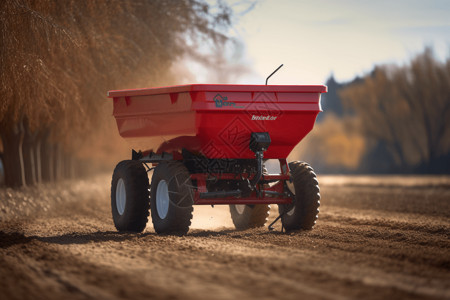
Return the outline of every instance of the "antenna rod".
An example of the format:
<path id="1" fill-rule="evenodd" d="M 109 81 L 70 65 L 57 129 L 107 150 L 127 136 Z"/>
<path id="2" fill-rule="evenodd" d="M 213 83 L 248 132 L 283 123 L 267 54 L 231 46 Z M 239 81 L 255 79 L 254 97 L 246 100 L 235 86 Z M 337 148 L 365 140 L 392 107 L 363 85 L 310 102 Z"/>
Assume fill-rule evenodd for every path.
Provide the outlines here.
<path id="1" fill-rule="evenodd" d="M 282 64 L 274 71 L 266 78 L 266 82 L 265 85 L 267 85 L 268 81 L 269 78 L 273 75 L 282 67 L 283 67 L 283 64 Z"/>

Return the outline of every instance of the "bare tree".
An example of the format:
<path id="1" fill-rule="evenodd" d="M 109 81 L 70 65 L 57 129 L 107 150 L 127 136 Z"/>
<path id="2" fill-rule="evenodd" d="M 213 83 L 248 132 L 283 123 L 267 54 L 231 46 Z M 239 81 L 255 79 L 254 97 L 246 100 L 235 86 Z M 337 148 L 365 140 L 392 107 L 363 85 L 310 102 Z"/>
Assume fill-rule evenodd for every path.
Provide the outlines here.
<path id="1" fill-rule="evenodd" d="M 386 66 L 378 67 L 360 83 L 353 84 L 342 90 L 340 94 L 347 108 L 354 110 L 361 121 L 360 129 L 367 138 L 375 141 L 384 142 L 399 167 L 407 170 L 411 170 L 419 165 L 432 166 L 441 156 L 450 154 L 450 144 L 447 139 L 450 135 L 450 71 L 449 66 L 450 58 L 445 62 L 441 62 L 434 57 L 431 49 L 427 49 L 415 58 L 406 66 Z"/>

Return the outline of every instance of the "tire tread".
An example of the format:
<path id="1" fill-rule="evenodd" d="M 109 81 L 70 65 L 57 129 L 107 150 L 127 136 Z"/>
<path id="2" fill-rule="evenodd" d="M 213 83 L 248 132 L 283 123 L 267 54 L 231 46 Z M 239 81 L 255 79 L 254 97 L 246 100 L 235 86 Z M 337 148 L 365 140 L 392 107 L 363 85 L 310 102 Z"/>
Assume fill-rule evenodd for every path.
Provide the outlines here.
<path id="1" fill-rule="evenodd" d="M 148 190 L 149 184 L 147 173 L 141 162 L 130 160 L 124 160 L 119 163 L 114 170 L 111 186 L 111 202 L 114 225 L 118 231 L 142 232 L 145 228 L 148 221 L 150 203 Z M 119 178 L 123 179 L 126 187 L 127 199 L 126 212 L 121 216 L 117 213 L 115 203 L 116 184 Z"/>
<path id="2" fill-rule="evenodd" d="M 296 210 L 292 216 L 284 215 L 282 218 L 282 222 L 287 231 L 303 229 L 304 230 L 312 230 L 318 217 L 320 202 L 320 189 L 316 175 L 312 167 L 306 162 L 295 161 L 288 164 L 289 165 L 296 194 L 294 199 Z M 280 213 L 284 209 L 286 209 L 286 206 L 280 205 Z"/>
<path id="3" fill-rule="evenodd" d="M 191 224 L 193 206 L 192 185 L 189 172 L 182 162 L 175 161 L 173 162 L 164 162 L 159 164 L 156 168 L 152 178 L 151 189 L 151 210 L 152 220 L 155 231 L 159 234 L 168 234 L 183 235 L 187 233 Z M 183 195 L 180 203 L 171 202 L 169 208 L 169 214 L 166 219 L 162 220 L 159 217 L 156 208 L 156 188 L 159 180 L 175 177 L 175 180 L 181 179 L 181 184 L 177 183 L 178 190 L 173 192 Z M 171 185 L 169 181 L 169 191 L 171 187 Z"/>

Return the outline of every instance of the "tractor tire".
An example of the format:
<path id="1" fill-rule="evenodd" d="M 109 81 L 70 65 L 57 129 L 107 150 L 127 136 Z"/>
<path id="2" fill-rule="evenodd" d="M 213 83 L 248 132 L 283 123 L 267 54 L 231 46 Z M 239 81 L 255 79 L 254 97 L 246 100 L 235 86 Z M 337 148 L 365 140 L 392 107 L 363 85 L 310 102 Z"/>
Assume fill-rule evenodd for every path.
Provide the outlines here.
<path id="1" fill-rule="evenodd" d="M 155 231 L 159 234 L 166 234 L 183 235 L 187 233 L 191 224 L 193 206 L 192 208 L 194 196 L 190 175 L 186 167 L 180 162 L 163 162 L 157 165 L 152 176 L 150 201 L 152 221 Z"/>
<path id="2" fill-rule="evenodd" d="M 289 163 L 293 188 L 290 189 L 293 195 L 293 202 L 290 204 L 279 205 L 279 211 L 282 215 L 281 219 L 283 227 L 288 231 L 297 230 L 312 230 L 318 217 L 320 202 L 320 191 L 317 178 L 311 166 L 304 162 L 299 162 L 297 161 Z"/>
<path id="3" fill-rule="evenodd" d="M 111 188 L 111 201 L 112 215 L 115 227 L 120 232 L 126 231 L 131 232 L 142 232 L 145 228 L 148 220 L 150 203 L 149 196 L 149 182 L 146 170 L 141 162 L 130 160 L 125 160 L 117 164 L 112 177 Z"/>
<path id="4" fill-rule="evenodd" d="M 263 227 L 268 219 L 270 209 L 270 205 L 261 204 L 259 205 L 230 205 L 230 211 L 233 222 L 237 230 L 245 230 L 251 228 Z"/>

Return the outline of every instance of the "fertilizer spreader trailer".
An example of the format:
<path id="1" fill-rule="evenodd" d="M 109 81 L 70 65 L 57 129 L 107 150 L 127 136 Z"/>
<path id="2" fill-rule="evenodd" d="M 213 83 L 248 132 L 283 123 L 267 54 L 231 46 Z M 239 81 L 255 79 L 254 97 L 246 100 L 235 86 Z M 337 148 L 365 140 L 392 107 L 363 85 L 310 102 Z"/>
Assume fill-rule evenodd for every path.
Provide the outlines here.
<path id="1" fill-rule="evenodd" d="M 217 85 L 195 84 L 168 87 L 109 91 L 108 97 L 113 98 L 114 106 L 113 113 L 121 136 L 129 141 L 133 149 L 131 160 L 124 160 L 116 166 L 112 179 L 111 196 L 112 214 L 116 230 L 142 232 L 146 226 L 150 210 L 155 232 L 162 234 L 187 234 L 191 222 L 193 205 L 229 205 L 232 219 L 237 229 L 265 226 L 271 204 L 278 204 L 282 226 L 288 231 L 300 229 L 312 229 L 318 216 L 320 201 L 319 187 L 314 171 L 307 163 L 296 161 L 288 163 L 286 158 L 295 146 L 312 130 L 317 114 L 321 111 L 320 100 L 321 93 L 326 93 L 326 86 L 274 85 Z M 263 163 L 269 159 L 277 159 L 280 165 L 280 173 L 269 175 Z M 148 172 L 153 172 L 149 185 Z"/>

